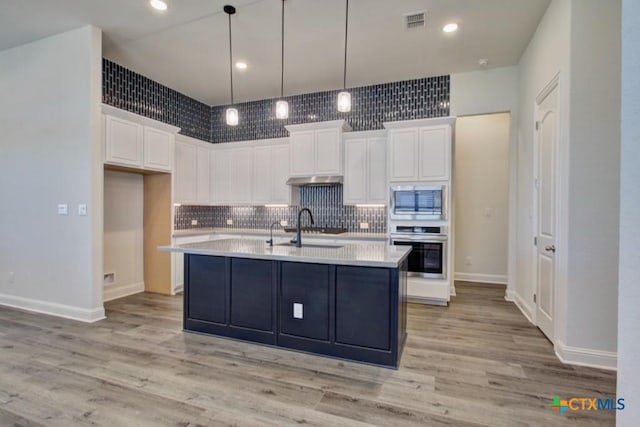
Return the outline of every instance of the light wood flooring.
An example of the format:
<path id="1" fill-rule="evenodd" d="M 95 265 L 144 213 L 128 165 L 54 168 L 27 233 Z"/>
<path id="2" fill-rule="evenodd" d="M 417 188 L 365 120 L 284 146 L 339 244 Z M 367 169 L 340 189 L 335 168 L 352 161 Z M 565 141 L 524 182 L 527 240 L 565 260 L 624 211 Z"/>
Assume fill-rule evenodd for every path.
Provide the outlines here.
<path id="1" fill-rule="evenodd" d="M 519 426 L 614 425 L 615 415 L 611 411 L 559 413 L 550 410 L 551 397 L 613 397 L 615 393 L 615 372 L 561 365 L 552 351 L 552 346 L 535 327 L 531 326 L 514 305 L 503 300 L 504 287 L 457 283 L 457 295 L 449 307 L 409 305 L 408 339 L 399 371 L 392 370 L 212 337 L 181 332 L 181 297 L 140 294 L 106 303 L 108 319 L 91 325 L 0 307 L 0 426 L 159 426 L 274 425 L 355 426 L 371 424 L 389 426 Z"/>

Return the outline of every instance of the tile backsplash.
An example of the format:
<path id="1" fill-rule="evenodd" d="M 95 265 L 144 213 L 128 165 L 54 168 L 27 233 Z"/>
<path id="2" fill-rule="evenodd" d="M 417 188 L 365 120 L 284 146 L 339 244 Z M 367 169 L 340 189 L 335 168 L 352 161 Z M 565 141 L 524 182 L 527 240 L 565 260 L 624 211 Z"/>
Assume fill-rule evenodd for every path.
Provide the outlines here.
<path id="1" fill-rule="evenodd" d="M 387 209 L 383 207 L 366 207 L 342 206 L 342 185 L 322 187 L 302 187 L 300 195 L 300 206 L 295 206 L 274 208 L 259 206 L 183 206 L 175 207 L 176 211 L 174 229 L 181 230 L 204 228 L 255 229 L 268 229 L 272 222 L 287 220 L 290 227 L 295 227 L 297 223 L 297 213 L 301 207 L 308 207 L 313 213 L 316 226 L 329 227 L 342 227 L 351 232 L 386 233 L 386 221 Z M 311 225 L 306 213 L 303 218 L 303 226 Z M 369 224 L 369 229 L 360 229 L 360 224 L 365 222 Z M 232 225 L 226 224 L 229 219 L 233 221 Z M 197 225 L 191 225 L 193 220 L 197 220 Z"/>
<path id="2" fill-rule="evenodd" d="M 352 88 L 347 89 L 352 93 L 352 111 L 348 113 L 337 112 L 336 101 L 339 90 L 311 93 L 286 97 L 290 105 L 290 118 L 286 120 L 276 120 L 274 112 L 275 98 L 236 104 L 240 117 L 239 126 L 226 126 L 224 116 L 225 106 L 209 106 L 128 69 L 107 59 L 103 59 L 103 103 L 179 127 L 182 134 L 213 143 L 274 138 L 288 136 L 285 125 L 340 119 L 345 119 L 355 131 L 382 129 L 384 121 L 395 121 L 449 116 L 450 77 L 447 75 Z"/>

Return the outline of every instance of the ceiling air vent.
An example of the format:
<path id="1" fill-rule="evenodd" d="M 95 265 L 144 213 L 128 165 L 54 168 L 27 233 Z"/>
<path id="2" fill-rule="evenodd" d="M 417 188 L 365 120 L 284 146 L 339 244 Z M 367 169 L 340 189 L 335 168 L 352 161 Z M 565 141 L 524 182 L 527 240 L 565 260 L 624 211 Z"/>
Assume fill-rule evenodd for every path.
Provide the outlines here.
<path id="1" fill-rule="evenodd" d="M 406 29 L 414 29 L 421 28 L 425 27 L 425 12 L 416 12 L 405 15 L 406 21 Z"/>

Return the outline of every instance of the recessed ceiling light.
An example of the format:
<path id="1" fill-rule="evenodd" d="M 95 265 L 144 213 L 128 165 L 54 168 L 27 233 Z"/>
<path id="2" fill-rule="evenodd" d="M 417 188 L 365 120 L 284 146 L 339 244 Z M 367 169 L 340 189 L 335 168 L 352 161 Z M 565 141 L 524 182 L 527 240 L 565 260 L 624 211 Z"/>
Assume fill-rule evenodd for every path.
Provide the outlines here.
<path id="1" fill-rule="evenodd" d="M 237 69 L 242 70 L 246 70 L 248 66 L 246 62 L 238 61 L 235 65 Z"/>
<path id="2" fill-rule="evenodd" d="M 163 11 L 167 10 L 167 4 L 165 1 L 159 0 L 150 0 L 150 2 L 149 2 L 152 7 L 157 10 Z"/>
<path id="3" fill-rule="evenodd" d="M 456 23 L 449 23 L 444 26 L 442 30 L 446 33 L 451 33 L 457 31 L 458 27 L 458 24 Z"/>

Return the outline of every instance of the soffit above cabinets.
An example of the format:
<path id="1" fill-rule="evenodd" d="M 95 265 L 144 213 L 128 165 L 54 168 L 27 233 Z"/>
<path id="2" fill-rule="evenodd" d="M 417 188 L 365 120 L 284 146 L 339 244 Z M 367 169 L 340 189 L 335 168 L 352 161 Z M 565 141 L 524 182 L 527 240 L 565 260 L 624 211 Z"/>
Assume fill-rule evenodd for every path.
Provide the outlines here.
<path id="1" fill-rule="evenodd" d="M 229 102 L 228 36 L 227 17 L 221 9 L 228 1 L 216 0 L 168 1 L 169 9 L 162 13 L 152 10 L 147 0 L 115 0 L 103 1 L 71 0 L 0 0 L 0 51 L 91 23 L 103 30 L 103 55 L 110 60 L 209 105 L 223 105 Z M 347 87 L 353 87 L 467 71 L 479 70 L 478 58 L 488 58 L 492 67 L 509 66 L 518 62 L 550 0 L 351 0 L 349 6 L 349 41 L 347 71 Z M 342 88 L 344 55 L 344 0 L 288 0 L 285 13 L 286 27 L 284 85 L 284 96 Z M 236 102 L 278 97 L 280 90 L 281 7 L 276 0 L 235 0 L 230 3 L 239 10 L 233 21 L 234 59 L 248 62 L 246 71 L 233 70 Z M 425 12 L 425 27 L 407 29 L 406 16 L 417 12 Z M 460 27 L 456 33 L 444 34 L 441 27 L 448 22 L 457 22 Z"/>

